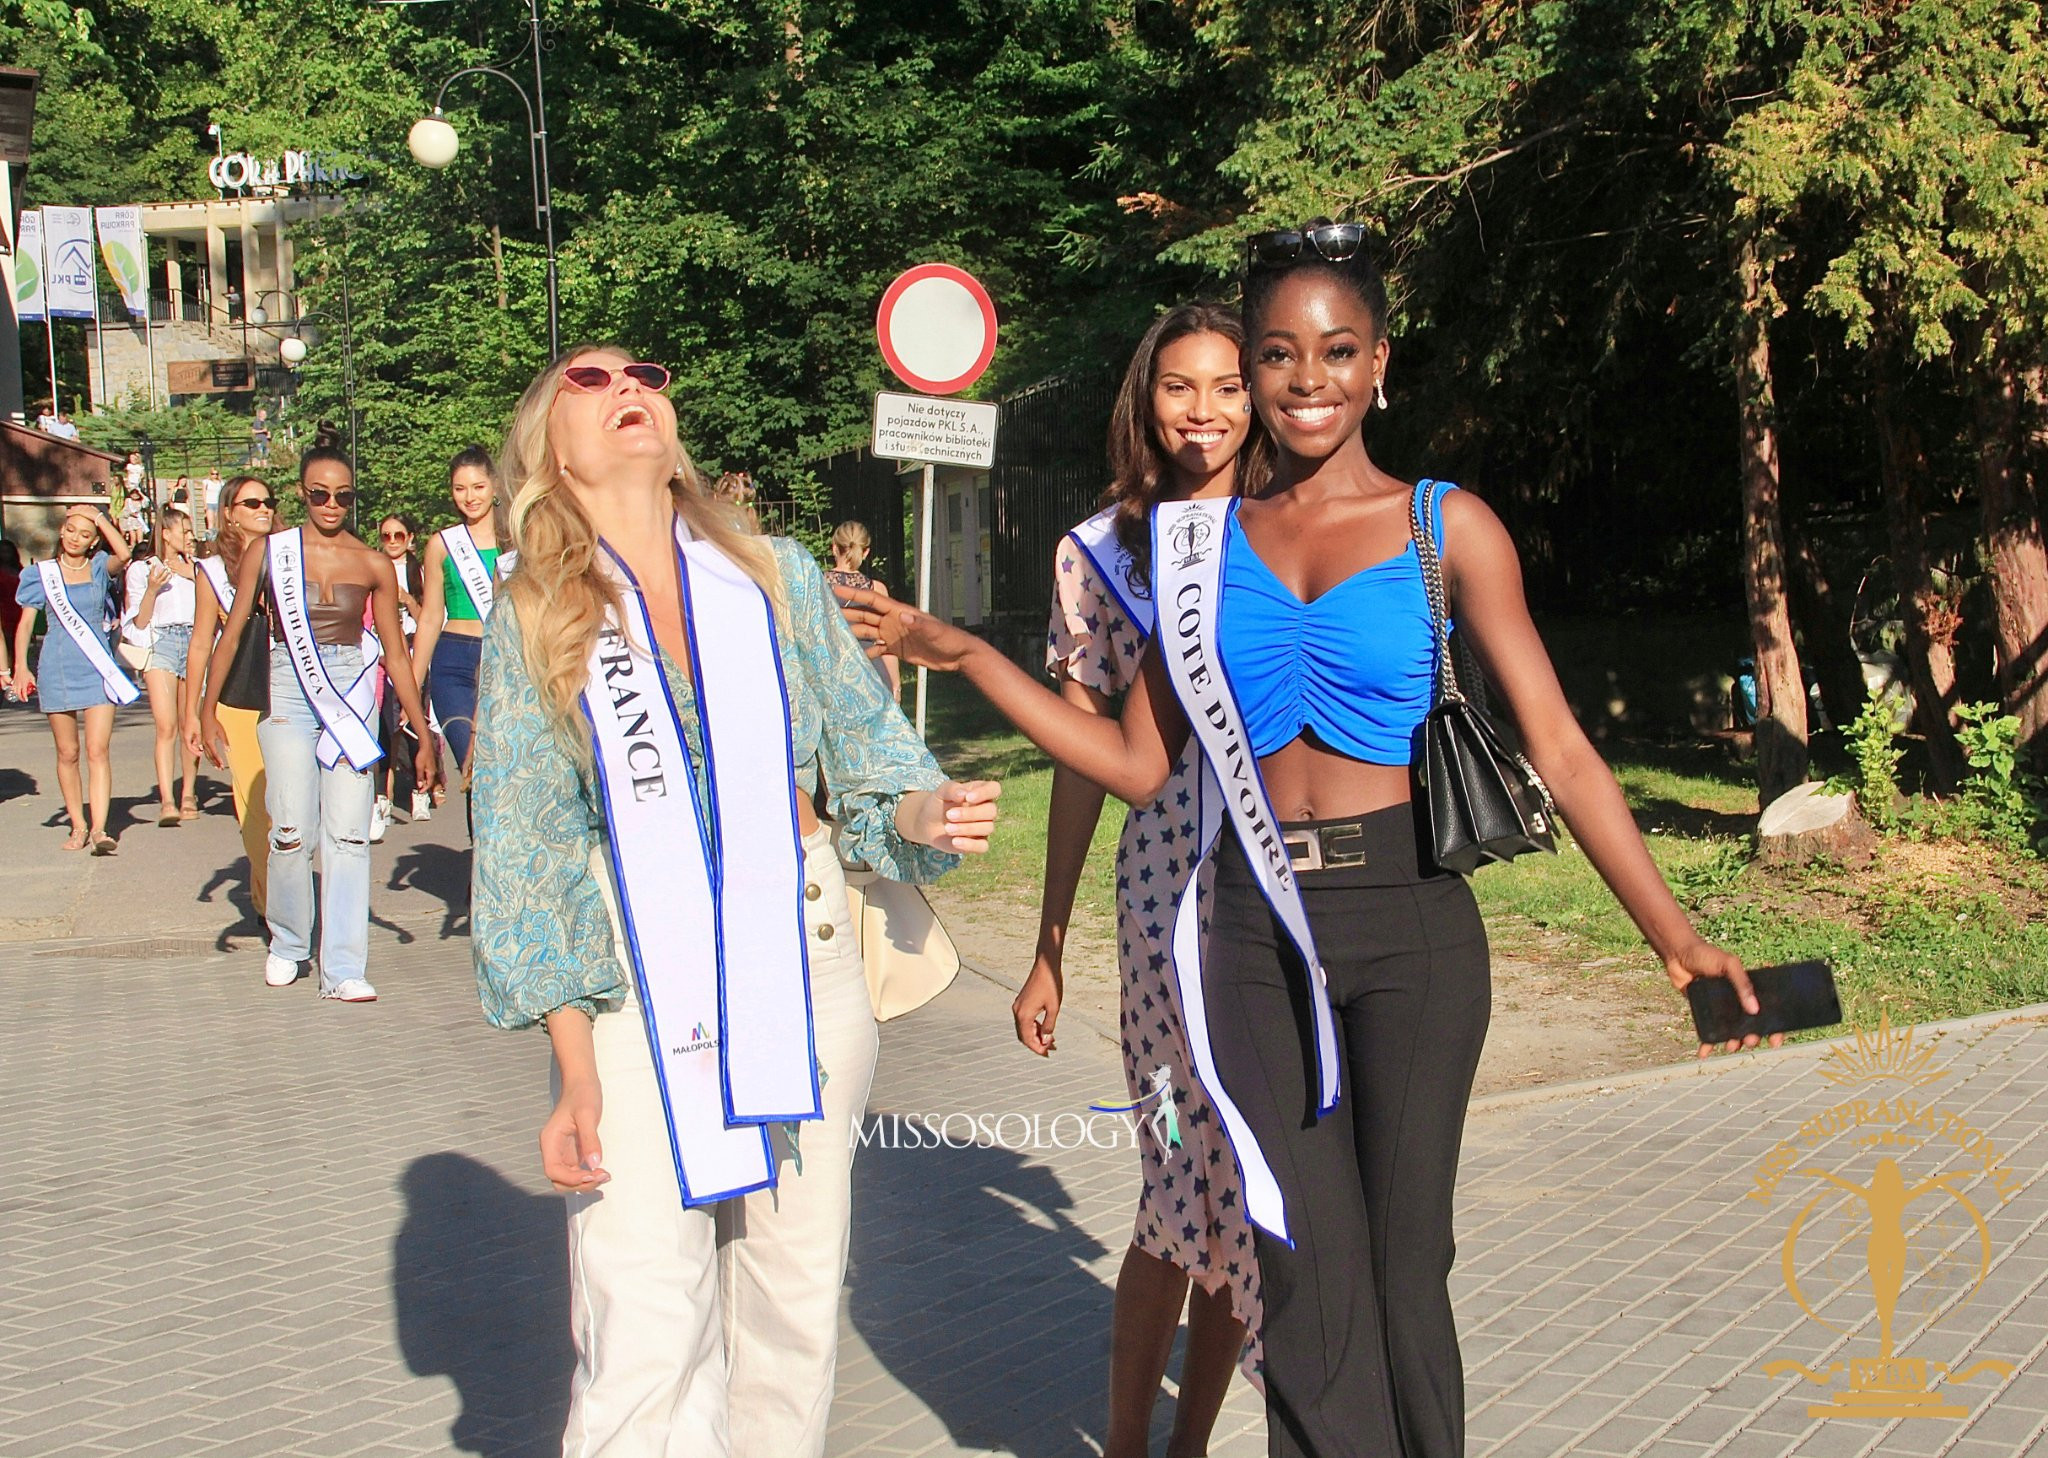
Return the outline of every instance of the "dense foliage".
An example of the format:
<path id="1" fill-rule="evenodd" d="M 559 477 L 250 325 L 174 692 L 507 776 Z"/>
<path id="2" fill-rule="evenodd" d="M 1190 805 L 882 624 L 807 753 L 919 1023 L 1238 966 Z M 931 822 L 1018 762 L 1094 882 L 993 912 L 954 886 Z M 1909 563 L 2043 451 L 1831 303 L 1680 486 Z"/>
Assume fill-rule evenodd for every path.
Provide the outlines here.
<path id="1" fill-rule="evenodd" d="M 565 337 L 607 339 L 675 365 L 685 430 L 704 463 L 780 474 L 862 435 L 869 393 L 884 383 L 870 322 L 887 278 L 926 257 L 964 263 L 987 281 L 1003 309 L 1004 347 L 982 394 L 1115 361 L 1154 310 L 1194 292 L 1227 292 L 1244 233 L 1321 214 L 1371 222 L 1395 282 L 1399 335 L 1377 449 L 1394 469 L 1455 477 L 1483 491 L 1518 532 L 1541 604 L 1749 608 L 1768 711 L 1803 738 L 1802 656 L 1843 723 L 1862 696 L 1853 647 L 1905 649 L 1939 769 L 1961 773 L 1952 708 L 1998 692 L 2037 739 L 2048 710 L 2038 684 L 2048 605 L 2037 496 L 2048 460 L 2042 319 L 2048 318 L 2048 31 L 2030 0 L 1301 0 L 546 0 L 546 60 Z M 466 78 L 448 96 L 464 151 L 439 175 L 412 166 L 402 138 L 449 72 L 515 52 L 525 16 L 514 0 L 385 7 L 354 0 L 4 0 L 0 52 L 45 73 L 29 202 L 113 202 L 193 193 L 218 119 L 236 150 L 308 146 L 353 157 L 371 177 L 355 207 L 312 228 L 303 256 L 312 303 L 350 316 L 365 480 L 377 499 L 439 515 L 440 463 L 462 442 L 493 437 L 544 351 L 542 276 L 519 98 L 491 78 Z M 299 413 L 341 415 L 340 354 L 323 348 L 306 366 Z"/>

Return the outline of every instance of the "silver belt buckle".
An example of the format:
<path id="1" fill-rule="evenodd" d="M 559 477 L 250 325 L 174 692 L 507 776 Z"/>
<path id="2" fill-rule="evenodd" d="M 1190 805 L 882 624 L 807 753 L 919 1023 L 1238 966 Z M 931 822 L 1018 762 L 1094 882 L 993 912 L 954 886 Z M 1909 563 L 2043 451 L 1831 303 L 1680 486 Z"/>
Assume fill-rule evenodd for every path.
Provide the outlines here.
<path id="1" fill-rule="evenodd" d="M 1355 867 L 1365 865 L 1368 858 L 1363 848 L 1364 830 L 1362 823 L 1354 822 L 1344 825 L 1325 827 L 1320 835 L 1323 868 Z M 1344 849 L 1356 845 L 1358 849 Z"/>
<path id="2" fill-rule="evenodd" d="M 1322 869 L 1324 865 L 1322 841 L 1314 829 L 1283 829 L 1281 838 L 1288 851 L 1290 868 L 1297 871 L 1316 871 Z"/>

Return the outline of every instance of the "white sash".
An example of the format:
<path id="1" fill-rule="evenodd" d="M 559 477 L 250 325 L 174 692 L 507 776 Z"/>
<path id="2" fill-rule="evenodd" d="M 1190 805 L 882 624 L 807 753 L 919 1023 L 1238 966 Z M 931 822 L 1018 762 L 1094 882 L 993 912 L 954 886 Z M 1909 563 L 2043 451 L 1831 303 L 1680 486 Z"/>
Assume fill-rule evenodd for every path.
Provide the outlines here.
<path id="1" fill-rule="evenodd" d="M 109 650 L 105 636 L 91 627 L 69 599 L 59 563 L 53 559 L 37 563 L 46 599 L 46 610 L 51 618 L 63 627 L 103 681 L 104 691 L 115 705 L 124 705 L 134 702 L 141 692 L 122 670 Z"/>
<path id="2" fill-rule="evenodd" d="M 806 950 L 804 854 L 798 827 L 787 701 L 770 602 L 758 586 L 716 548 L 692 538 L 678 520 L 677 547 L 693 682 L 704 739 L 710 803 L 700 802 L 680 721 L 663 674 L 644 600 L 629 570 L 608 544 L 600 561 L 622 588 L 626 622 L 607 619 L 593 648 L 583 706 L 592 726 L 611 864 L 683 1201 L 694 1207 L 776 1184 L 766 1124 L 822 1117 Z"/>
<path id="3" fill-rule="evenodd" d="M 443 530 L 440 534 L 445 549 L 478 612 L 479 620 L 487 620 L 493 607 L 493 581 L 466 524 L 458 524 Z"/>
<path id="4" fill-rule="evenodd" d="M 1117 507 L 1111 505 L 1072 529 L 1069 535 L 1093 565 L 1125 617 L 1137 627 L 1142 635 L 1149 638 L 1154 630 L 1156 610 L 1149 588 L 1134 581 L 1136 563 L 1116 534 Z"/>
<path id="5" fill-rule="evenodd" d="M 377 666 L 382 648 L 375 634 L 365 629 L 360 640 L 363 662 L 359 675 L 345 690 L 337 688 L 326 667 L 307 612 L 302 528 L 293 528 L 267 537 L 268 569 L 279 627 L 302 691 L 323 726 L 316 744 L 316 755 L 323 768 L 333 769 L 343 758 L 357 772 L 368 772 L 384 755 L 372 722 L 377 718 Z"/>
<path id="6" fill-rule="evenodd" d="M 217 557 L 197 558 L 197 564 L 205 573 L 223 614 L 231 612 L 235 596 L 235 587 L 223 561 Z"/>
<path id="7" fill-rule="evenodd" d="M 1198 905 L 1199 865 L 1214 853 L 1225 817 L 1232 822 L 1258 883 L 1308 968 L 1317 1060 L 1318 1113 L 1332 1110 L 1339 1096 L 1339 1060 L 1326 980 L 1276 817 L 1266 794 L 1245 725 L 1216 646 L 1226 530 L 1236 499 L 1214 499 L 1161 505 L 1154 511 L 1153 580 L 1165 612 L 1158 631 L 1157 650 L 1202 751 L 1203 769 L 1198 781 L 1198 830 L 1201 859 L 1192 870 L 1174 913 L 1173 960 L 1191 1056 L 1229 1137 L 1241 1170 L 1249 1219 L 1291 1245 L 1280 1184 L 1215 1067 L 1202 978 L 1202 917 Z"/>

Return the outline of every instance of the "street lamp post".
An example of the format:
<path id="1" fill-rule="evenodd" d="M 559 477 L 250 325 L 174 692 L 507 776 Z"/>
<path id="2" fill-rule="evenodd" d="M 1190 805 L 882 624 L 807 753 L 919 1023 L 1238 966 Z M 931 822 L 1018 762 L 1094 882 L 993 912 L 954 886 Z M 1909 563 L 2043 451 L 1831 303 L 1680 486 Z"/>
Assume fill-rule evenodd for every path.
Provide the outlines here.
<path id="1" fill-rule="evenodd" d="M 413 124 L 408 137 L 409 149 L 420 164 L 436 171 L 453 161 L 459 147 L 459 136 L 443 114 L 442 101 L 450 84 L 464 77 L 478 74 L 498 77 L 512 87 L 524 103 L 529 121 L 529 143 L 536 222 L 545 239 L 549 351 L 550 359 L 560 352 L 558 274 L 553 219 L 542 58 L 544 50 L 539 0 L 528 0 L 529 32 L 526 47 L 501 64 L 465 67 L 442 81 L 431 114 Z M 531 94 L 507 68 L 531 52 L 533 73 Z"/>
<path id="2" fill-rule="evenodd" d="M 310 348 L 302 334 L 304 326 L 339 322 L 341 335 L 344 401 L 347 420 L 349 464 L 352 472 L 357 470 L 358 423 L 355 402 L 350 304 L 346 275 L 344 271 L 341 290 L 341 315 L 338 321 L 330 314 L 321 311 L 299 312 L 297 295 L 285 290 L 263 290 L 245 311 L 244 330 L 252 326 L 277 339 L 280 362 L 295 371 L 309 355 Z M 272 325 L 260 300 L 274 296 L 287 300 L 290 314 Z M 278 331 L 287 326 L 291 331 L 282 335 Z"/>

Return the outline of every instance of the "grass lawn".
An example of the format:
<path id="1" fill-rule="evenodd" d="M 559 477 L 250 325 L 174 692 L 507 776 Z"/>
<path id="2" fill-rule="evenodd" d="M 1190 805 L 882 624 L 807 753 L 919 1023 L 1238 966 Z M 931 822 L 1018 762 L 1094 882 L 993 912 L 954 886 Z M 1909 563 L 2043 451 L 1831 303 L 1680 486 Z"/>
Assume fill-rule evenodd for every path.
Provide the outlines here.
<path id="1" fill-rule="evenodd" d="M 1702 931 L 1755 966 L 1821 956 L 1833 964 L 1850 1024 L 1874 1027 L 1883 1011 L 1896 1023 L 1919 1022 L 2048 1001 L 2048 866 L 1975 842 L 1885 839 L 1872 866 L 1858 872 L 1827 864 L 1771 869 L 1751 860 L 1748 838 L 1757 812 L 1752 766 L 1731 762 L 1720 748 L 1623 743 L 1604 748 L 1659 866 Z M 930 739 L 943 765 L 956 776 L 1002 778 L 1004 822 L 990 852 L 948 878 L 955 893 L 1035 905 L 1042 873 L 1051 770 L 1046 760 L 958 681 L 933 674 Z M 1617 957 L 1652 965 L 1640 937 L 1584 856 L 1564 837 L 1558 857 L 1529 856 L 1478 872 L 1473 885 L 1498 948 L 1550 964 Z M 1077 901 L 1075 922 L 1105 937 L 1113 935 L 1114 847 L 1122 816 L 1117 801 L 1106 807 Z M 1537 947 L 1531 926 L 1551 933 Z"/>

